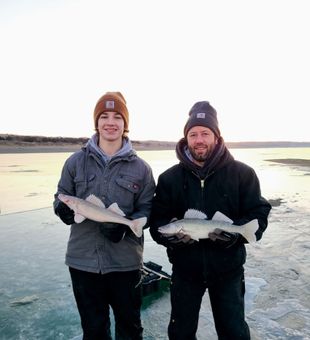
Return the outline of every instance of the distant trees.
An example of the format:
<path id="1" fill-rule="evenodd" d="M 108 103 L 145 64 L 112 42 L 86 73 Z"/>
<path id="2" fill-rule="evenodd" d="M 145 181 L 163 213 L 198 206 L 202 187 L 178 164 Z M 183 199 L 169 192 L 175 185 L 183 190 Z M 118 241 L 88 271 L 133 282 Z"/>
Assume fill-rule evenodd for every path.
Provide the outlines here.
<path id="1" fill-rule="evenodd" d="M 4 141 L 22 143 L 35 143 L 42 144 L 46 143 L 51 144 L 49 143 L 58 144 L 83 144 L 87 142 L 89 138 L 83 137 L 73 138 L 75 137 L 50 137 L 40 136 L 22 135 L 4 134 L 0 134 L 0 141 Z"/>

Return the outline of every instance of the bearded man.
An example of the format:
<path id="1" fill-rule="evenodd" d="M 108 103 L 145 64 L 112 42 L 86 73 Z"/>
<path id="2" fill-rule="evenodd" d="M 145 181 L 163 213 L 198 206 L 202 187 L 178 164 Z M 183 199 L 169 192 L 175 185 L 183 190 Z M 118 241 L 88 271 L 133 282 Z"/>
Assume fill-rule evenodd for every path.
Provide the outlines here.
<path id="1" fill-rule="evenodd" d="M 260 240 L 268 224 L 267 218 L 271 208 L 270 204 L 261 196 L 260 183 L 254 170 L 249 166 L 234 159 L 225 145 L 219 129 L 216 110 L 205 100 L 194 104 L 189 113 L 189 117 L 184 128 L 184 136 L 176 145 L 176 153 L 180 163 L 171 167 L 159 176 L 152 207 L 150 222 L 150 231 L 154 240 L 167 248 L 167 254 L 172 265 L 171 296 L 171 314 L 168 330 L 169 340 L 191 340 L 196 339 L 200 308 L 203 295 L 208 289 L 216 331 L 220 340 L 250 340 L 249 328 L 245 320 L 244 305 L 245 283 L 243 266 L 246 260 L 246 239 L 237 233 L 230 233 L 217 229 L 210 233 L 208 238 L 195 241 L 185 234 L 181 232 L 172 236 L 165 236 L 159 232 L 158 228 L 176 219 L 183 219 L 186 211 L 192 208 L 201 211 L 211 220 L 218 210 L 232 220 L 234 225 L 239 226 L 257 218 L 259 226 L 255 234 L 257 240 Z"/>

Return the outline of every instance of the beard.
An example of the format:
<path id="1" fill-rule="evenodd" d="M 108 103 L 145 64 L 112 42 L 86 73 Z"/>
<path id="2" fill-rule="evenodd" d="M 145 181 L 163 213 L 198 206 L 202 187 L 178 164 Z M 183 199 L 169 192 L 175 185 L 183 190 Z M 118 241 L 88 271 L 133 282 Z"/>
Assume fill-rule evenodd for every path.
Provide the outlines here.
<path id="1" fill-rule="evenodd" d="M 209 157 L 212 153 L 215 147 L 214 145 L 210 145 L 203 151 L 198 151 L 193 147 L 188 146 L 189 151 L 194 160 L 200 163 L 204 163 Z M 199 145 L 195 146 L 198 147 L 199 147 Z"/>

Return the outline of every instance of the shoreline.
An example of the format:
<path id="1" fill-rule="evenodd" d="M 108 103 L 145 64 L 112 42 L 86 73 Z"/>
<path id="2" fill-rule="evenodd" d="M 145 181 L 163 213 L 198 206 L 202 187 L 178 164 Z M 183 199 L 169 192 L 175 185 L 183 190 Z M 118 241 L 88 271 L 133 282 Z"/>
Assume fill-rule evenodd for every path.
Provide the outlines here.
<path id="1" fill-rule="evenodd" d="M 53 153 L 74 152 L 80 149 L 88 142 L 88 138 L 83 137 L 79 138 L 63 137 L 51 137 L 29 136 L 7 135 L 0 134 L 0 154 L 33 153 Z M 281 142 L 225 142 L 228 149 L 235 149 L 272 148 L 306 148 L 310 147 L 310 142 L 287 142 L 283 141 Z M 131 140 L 133 148 L 137 151 L 148 151 L 171 150 L 175 150 L 177 142 L 166 141 L 148 140 L 143 141 Z M 297 165 L 309 165 L 310 160 L 307 159 L 301 160 L 297 164 L 295 159 L 282 159 L 284 160 L 267 159 L 266 161 Z"/>
<path id="2" fill-rule="evenodd" d="M 46 153 L 69 152 L 73 152 L 79 150 L 82 146 L 86 144 L 89 138 L 85 137 L 59 137 L 37 136 L 25 135 L 3 134 L 0 133 L 0 154 L 9 153 Z M 289 148 L 310 147 L 310 142 L 278 141 L 253 141 L 233 142 L 225 141 L 226 146 L 230 149 L 237 148 L 241 149 L 250 148 Z M 133 147 L 135 150 L 139 151 L 174 150 L 178 141 L 144 140 L 142 141 L 130 139 Z"/>
<path id="3" fill-rule="evenodd" d="M 41 143 L 0 143 L 0 154 L 5 154 L 28 153 L 53 153 L 74 152 L 80 149 L 85 144 L 81 143 L 76 143 L 72 144 L 66 143 L 60 144 L 56 143 L 44 144 L 46 143 L 39 144 Z M 132 142 L 133 148 L 137 151 L 145 151 L 168 150 L 174 150 L 176 143 L 162 142 Z"/>
<path id="4" fill-rule="evenodd" d="M 9 154 L 32 153 L 63 153 L 74 152 L 80 149 L 85 143 L 17 143 L 12 142 L 8 143 L 0 142 L 0 154 Z M 140 142 L 132 141 L 133 148 L 137 151 L 150 151 L 171 150 L 175 150 L 176 143 L 172 142 L 158 142 L 152 141 Z M 310 166 L 310 159 L 290 158 L 286 158 L 284 159 L 266 159 L 266 161 L 276 163 L 287 165 L 306 166 Z M 231 146 L 229 148 L 235 148 L 237 147 Z M 250 148 L 248 147 L 242 147 L 245 148 Z"/>
<path id="5" fill-rule="evenodd" d="M 19 145 L 0 145 L 0 154 L 7 154 L 28 153 L 44 153 L 73 152 L 78 150 L 81 146 L 77 145 L 59 145 L 55 146 L 49 145 L 40 145 L 42 146 L 36 145 L 27 146 Z"/>

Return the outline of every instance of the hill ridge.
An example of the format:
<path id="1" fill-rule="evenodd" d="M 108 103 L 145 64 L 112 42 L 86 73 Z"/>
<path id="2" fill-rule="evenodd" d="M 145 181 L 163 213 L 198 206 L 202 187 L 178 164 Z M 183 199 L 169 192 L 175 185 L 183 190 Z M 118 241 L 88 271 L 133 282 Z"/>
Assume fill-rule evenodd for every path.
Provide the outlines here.
<path id="1" fill-rule="evenodd" d="M 12 146 L 21 147 L 32 147 L 36 146 L 43 147 L 75 147 L 77 148 L 85 144 L 89 139 L 89 137 L 56 137 L 32 135 L 0 134 L 0 146 L 14 147 Z M 241 142 L 225 142 L 228 148 L 255 148 L 298 147 L 310 147 L 310 142 L 282 141 L 245 141 Z M 141 150 L 174 149 L 177 142 L 154 140 L 147 140 L 139 141 L 130 139 L 135 149 Z"/>

